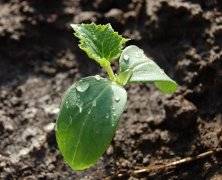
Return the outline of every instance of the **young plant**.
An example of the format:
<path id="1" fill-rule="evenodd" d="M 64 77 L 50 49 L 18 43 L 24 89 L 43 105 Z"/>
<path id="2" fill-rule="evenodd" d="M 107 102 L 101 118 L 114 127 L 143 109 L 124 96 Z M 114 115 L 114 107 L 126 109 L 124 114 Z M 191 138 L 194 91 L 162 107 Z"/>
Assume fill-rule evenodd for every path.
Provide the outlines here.
<path id="1" fill-rule="evenodd" d="M 98 63 L 108 74 L 108 78 L 103 78 L 98 75 L 86 77 L 73 84 L 66 92 L 62 102 L 58 119 L 56 123 L 56 136 L 59 148 L 65 160 L 73 170 L 83 170 L 93 165 L 102 155 L 108 147 L 113 137 L 117 127 L 119 119 L 125 108 L 127 99 L 127 93 L 123 86 L 130 83 L 149 82 L 153 82 L 163 93 L 171 93 L 175 91 L 177 87 L 176 82 L 169 78 L 161 68 L 152 60 L 145 56 L 144 52 L 135 45 L 131 45 L 122 50 L 125 44 L 129 39 L 124 38 L 112 29 L 111 24 L 103 25 L 92 24 L 72 24 L 71 26 L 75 32 L 74 34 L 80 41 L 79 47 L 92 59 Z M 116 75 L 111 68 L 111 63 L 118 59 L 119 57 L 119 70 Z"/>

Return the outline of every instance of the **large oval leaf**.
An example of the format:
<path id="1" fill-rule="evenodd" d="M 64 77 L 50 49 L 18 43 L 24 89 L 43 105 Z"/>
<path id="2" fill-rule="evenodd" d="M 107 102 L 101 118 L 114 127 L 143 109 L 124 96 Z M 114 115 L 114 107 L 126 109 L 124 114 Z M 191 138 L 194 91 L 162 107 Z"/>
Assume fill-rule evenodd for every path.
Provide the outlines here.
<path id="1" fill-rule="evenodd" d="M 127 98 L 126 90 L 110 81 L 99 76 L 90 77 L 84 78 L 70 87 L 66 93 L 62 103 L 60 113 L 57 122 L 56 135 L 59 148 L 64 157 L 65 161 L 75 170 L 82 170 L 91 166 L 98 160 L 105 151 L 110 143 L 115 132 L 120 116 L 124 110 Z"/>
<path id="2" fill-rule="evenodd" d="M 166 75 L 166 74 L 154 61 L 148 58 L 140 48 L 134 45 L 132 45 L 125 48 L 122 53 L 119 61 L 120 63 L 120 77 L 123 73 L 127 72 L 131 72 L 131 76 L 128 81 L 131 82 L 154 82 L 155 85 L 162 91 L 166 93 L 171 93 L 175 91 L 177 87 L 177 86 L 176 82 Z"/>

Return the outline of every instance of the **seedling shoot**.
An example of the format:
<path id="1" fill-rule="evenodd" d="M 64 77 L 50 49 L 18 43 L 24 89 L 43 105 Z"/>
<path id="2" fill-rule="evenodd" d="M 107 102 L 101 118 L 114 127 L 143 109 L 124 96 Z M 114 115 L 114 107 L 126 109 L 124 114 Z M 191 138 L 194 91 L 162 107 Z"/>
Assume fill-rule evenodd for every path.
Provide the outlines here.
<path id="1" fill-rule="evenodd" d="M 126 107 L 127 97 L 127 93 L 124 86 L 130 83 L 154 83 L 159 90 L 165 93 L 172 93 L 176 91 L 177 83 L 170 78 L 156 63 L 145 55 L 142 49 L 134 45 L 124 47 L 126 42 L 130 40 L 123 37 L 113 30 L 110 24 L 104 25 L 97 25 L 93 23 L 89 24 L 71 24 L 74 31 L 74 35 L 79 39 L 79 47 L 107 73 L 108 77 L 104 78 L 98 75 L 91 76 L 83 78 L 76 82 L 68 89 L 64 95 L 56 125 L 56 136 L 59 148 L 67 164 L 74 170 L 84 170 L 95 164 L 109 146 L 117 128 L 119 119 Z M 119 70 L 115 75 L 110 65 L 115 61 L 119 61 Z"/>

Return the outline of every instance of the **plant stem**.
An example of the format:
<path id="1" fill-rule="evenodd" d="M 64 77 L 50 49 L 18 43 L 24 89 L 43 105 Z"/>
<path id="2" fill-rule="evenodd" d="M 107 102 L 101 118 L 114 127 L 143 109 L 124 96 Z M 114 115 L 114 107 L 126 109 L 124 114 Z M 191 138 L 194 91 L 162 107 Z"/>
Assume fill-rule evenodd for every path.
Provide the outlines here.
<path id="1" fill-rule="evenodd" d="M 111 67 L 111 66 L 110 62 L 104 59 L 100 62 L 101 67 L 106 71 L 108 75 L 110 80 L 112 81 L 116 81 L 116 77 Z"/>

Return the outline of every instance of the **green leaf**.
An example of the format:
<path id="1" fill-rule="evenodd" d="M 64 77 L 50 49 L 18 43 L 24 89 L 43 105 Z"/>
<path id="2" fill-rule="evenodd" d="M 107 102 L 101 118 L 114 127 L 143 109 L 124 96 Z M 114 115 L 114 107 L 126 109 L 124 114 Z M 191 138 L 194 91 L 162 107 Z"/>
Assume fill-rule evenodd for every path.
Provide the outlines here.
<path id="1" fill-rule="evenodd" d="M 127 97 L 126 91 L 118 85 L 97 75 L 97 76 L 86 77 L 71 86 L 66 93 L 62 103 L 60 113 L 56 125 L 56 135 L 59 148 L 64 157 L 65 160 L 73 170 L 82 170 L 87 168 L 94 164 L 98 160 L 108 147 L 113 137 L 120 117 L 125 108 Z"/>
<path id="2" fill-rule="evenodd" d="M 132 45 L 125 48 L 122 53 L 119 61 L 120 65 L 120 70 L 119 74 L 122 74 L 123 72 L 130 71 L 132 72 L 132 75 L 128 81 L 129 82 L 154 82 L 154 83 L 162 92 L 169 93 L 176 91 L 177 87 L 177 83 L 167 76 L 165 72 L 152 60 L 147 57 L 141 49 L 134 45 Z"/>
<path id="3" fill-rule="evenodd" d="M 100 63 L 100 61 L 106 60 L 111 62 L 115 59 L 119 57 L 122 51 L 124 44 L 129 40 L 124 38 L 116 32 L 113 29 L 110 24 L 104 25 L 97 25 L 93 23 L 89 24 L 71 24 L 71 26 L 74 30 L 75 31 L 74 35 L 79 38 L 80 42 L 79 47 L 86 52 L 89 57 Z"/>
<path id="4" fill-rule="evenodd" d="M 131 77 L 133 72 L 130 70 L 125 70 L 127 71 L 120 72 L 117 77 L 117 82 L 121 85 L 123 86 L 127 84 Z"/>

